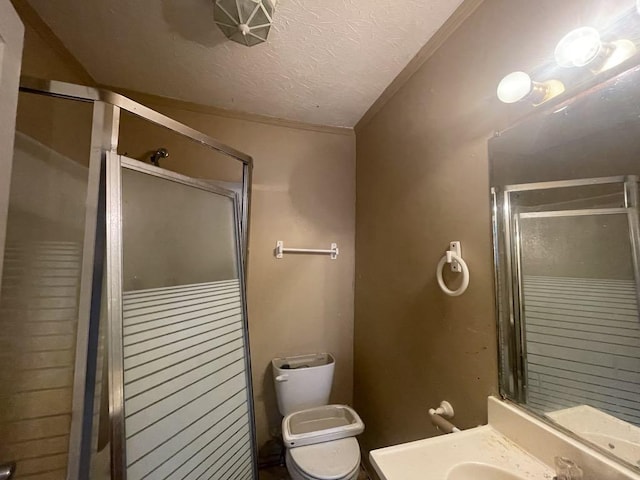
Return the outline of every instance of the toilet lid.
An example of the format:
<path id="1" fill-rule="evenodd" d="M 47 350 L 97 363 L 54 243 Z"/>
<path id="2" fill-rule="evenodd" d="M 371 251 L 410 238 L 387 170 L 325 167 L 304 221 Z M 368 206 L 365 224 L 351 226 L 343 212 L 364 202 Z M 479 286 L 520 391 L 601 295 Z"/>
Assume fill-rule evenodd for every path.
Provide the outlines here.
<path id="1" fill-rule="evenodd" d="M 309 476 L 322 480 L 333 480 L 343 478 L 354 470 L 358 466 L 360 459 L 360 450 L 357 440 L 353 437 L 342 439 L 289 449 L 289 452 L 297 467 Z"/>

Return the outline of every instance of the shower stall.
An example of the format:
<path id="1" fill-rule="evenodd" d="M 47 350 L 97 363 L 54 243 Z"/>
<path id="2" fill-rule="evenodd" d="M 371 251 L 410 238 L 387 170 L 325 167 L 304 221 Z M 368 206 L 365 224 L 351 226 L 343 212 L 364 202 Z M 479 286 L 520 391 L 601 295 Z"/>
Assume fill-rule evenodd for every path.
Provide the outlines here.
<path id="1" fill-rule="evenodd" d="M 16 461 L 16 478 L 34 479 L 256 479 L 257 469 L 245 287 L 252 158 L 149 107 L 112 92 L 60 82 L 23 78 L 21 83 L 0 306 L 0 356 L 3 390 L 0 394 L 0 462 Z M 150 164 L 148 151 L 165 152 Z"/>

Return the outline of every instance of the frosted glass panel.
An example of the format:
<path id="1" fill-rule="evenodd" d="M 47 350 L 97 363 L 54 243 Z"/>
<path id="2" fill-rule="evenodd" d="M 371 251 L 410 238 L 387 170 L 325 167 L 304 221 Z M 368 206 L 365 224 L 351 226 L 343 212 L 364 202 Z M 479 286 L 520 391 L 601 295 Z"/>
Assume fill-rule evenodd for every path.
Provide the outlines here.
<path id="1" fill-rule="evenodd" d="M 123 285 L 124 291 L 192 284 L 238 278 L 235 238 L 234 201 L 228 197 L 136 171 L 122 169 L 124 266 Z"/>
<path id="2" fill-rule="evenodd" d="M 154 479 L 252 479 L 254 472 L 252 432 L 241 285 L 238 269 L 236 229 L 233 198 L 171 180 L 124 168 L 122 172 L 123 258 L 123 349 L 127 478 L 131 480 Z"/>
<path id="3" fill-rule="evenodd" d="M 0 295 L 0 461 L 17 461 L 16 479 L 43 478 L 61 480 L 66 478 L 71 427 L 78 307 L 83 248 L 86 197 L 92 106 L 88 104 L 21 93 L 19 100 L 5 250 L 2 286 Z"/>

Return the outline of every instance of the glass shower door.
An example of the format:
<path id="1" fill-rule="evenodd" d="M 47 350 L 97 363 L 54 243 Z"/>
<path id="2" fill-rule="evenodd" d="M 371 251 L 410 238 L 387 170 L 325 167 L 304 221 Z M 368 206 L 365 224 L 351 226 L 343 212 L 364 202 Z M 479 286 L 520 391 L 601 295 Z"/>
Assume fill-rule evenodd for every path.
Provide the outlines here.
<path id="1" fill-rule="evenodd" d="M 111 423 L 112 478 L 133 480 L 152 479 L 257 479 L 244 285 L 235 194 L 215 186 L 117 155 L 109 155 L 107 169 L 107 233 L 110 409 Z"/>
<path id="2" fill-rule="evenodd" d="M 78 440 L 76 425 L 82 420 L 83 375 L 77 367 L 86 361 L 79 347 L 87 315 L 83 308 L 83 273 L 91 268 L 84 245 L 87 226 L 87 206 L 93 105 L 20 93 L 17 117 L 5 244 L 0 300 L 0 462 L 17 462 L 15 478 L 62 480 L 73 476 Z"/>
<path id="3" fill-rule="evenodd" d="M 521 218 L 519 224 L 521 241 L 523 330 L 527 372 L 527 404 L 543 413 L 584 405 L 589 405 L 635 425 L 640 424 L 640 393 L 629 383 L 640 373 L 640 326 L 631 246 L 629 240 L 628 214 L 624 213 L 599 214 L 597 209 L 584 215 L 538 216 Z"/>
<path id="4" fill-rule="evenodd" d="M 513 186 L 509 197 L 514 282 L 514 316 L 518 321 L 522 366 L 522 401 L 542 414 L 557 415 L 578 407 L 581 412 L 593 408 L 634 425 L 640 425 L 640 393 L 636 387 L 640 366 L 640 331 L 638 254 L 639 248 L 637 177 L 628 176 Z"/>

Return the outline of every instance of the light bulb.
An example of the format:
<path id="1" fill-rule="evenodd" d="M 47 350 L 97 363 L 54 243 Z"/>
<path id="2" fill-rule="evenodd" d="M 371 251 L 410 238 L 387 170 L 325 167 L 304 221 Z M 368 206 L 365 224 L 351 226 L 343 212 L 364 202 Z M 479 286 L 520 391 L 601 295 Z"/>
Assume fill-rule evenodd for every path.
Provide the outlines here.
<path id="1" fill-rule="evenodd" d="M 591 27 L 581 27 L 570 32 L 561 39 L 555 50 L 555 57 L 558 64 L 563 67 L 581 67 L 590 63 L 597 58 L 602 48 L 602 44 L 599 32 L 595 29 Z"/>
<path id="2" fill-rule="evenodd" d="M 531 92 L 533 87 L 533 83 L 529 75 L 525 72 L 517 71 L 509 74 L 502 79 L 497 88 L 497 97 L 503 102 L 508 104 L 515 103 L 527 97 Z"/>
<path id="3" fill-rule="evenodd" d="M 539 105 L 566 91 L 563 83 L 557 80 L 553 79 L 542 82 L 533 81 L 529 75 L 525 72 L 517 71 L 509 74 L 502 79 L 499 84 L 497 90 L 497 96 L 503 102 L 509 104 L 518 102 L 525 99 L 529 100 L 535 106 Z"/>

